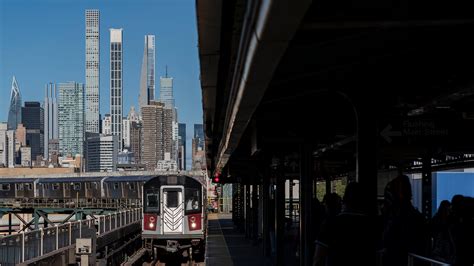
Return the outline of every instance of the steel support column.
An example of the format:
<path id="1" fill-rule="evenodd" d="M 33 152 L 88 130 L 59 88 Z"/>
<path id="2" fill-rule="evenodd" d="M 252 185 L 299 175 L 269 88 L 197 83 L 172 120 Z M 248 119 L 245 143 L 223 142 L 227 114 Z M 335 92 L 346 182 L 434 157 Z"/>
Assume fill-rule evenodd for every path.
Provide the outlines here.
<path id="1" fill-rule="evenodd" d="M 253 186 L 252 193 L 252 236 L 251 236 L 253 240 L 257 240 L 258 236 L 258 203 L 259 195 L 258 197 L 259 186 L 254 184 Z"/>
<path id="2" fill-rule="evenodd" d="M 270 208 L 273 207 L 269 205 L 270 187 L 270 178 L 268 168 L 262 179 L 262 186 L 263 218 L 262 220 L 263 224 L 262 231 L 263 237 L 263 252 L 265 257 L 269 257 L 271 254 L 270 231 L 269 229 L 271 225 L 270 223 L 271 219 L 270 214 Z"/>
<path id="3" fill-rule="evenodd" d="M 423 157 L 422 166 L 422 207 L 423 215 L 424 215 L 426 219 L 431 219 L 432 213 L 432 175 L 431 160 L 431 156 L 428 154 Z"/>
<path id="4" fill-rule="evenodd" d="M 245 232 L 246 238 L 250 238 L 251 236 L 251 229 L 252 231 L 251 224 L 252 224 L 251 217 L 251 185 L 247 184 L 246 186 L 245 184 Z"/>
<path id="5" fill-rule="evenodd" d="M 368 215 L 372 217 L 372 221 L 375 221 L 378 214 L 377 193 L 377 171 L 378 167 L 377 163 L 378 141 L 379 136 L 378 131 L 376 114 L 372 106 L 367 105 L 366 99 L 359 98 L 356 103 L 357 115 L 357 138 L 356 147 L 357 151 L 356 160 L 356 179 L 358 183 L 360 183 L 362 190 L 362 196 L 364 201 L 365 211 Z M 376 234 L 374 231 L 373 234 L 367 236 L 374 245 L 373 250 L 373 261 L 368 261 L 366 265 L 376 265 L 377 259 L 375 243 L 376 243 Z"/>
<path id="6" fill-rule="evenodd" d="M 313 234 L 312 231 L 314 227 L 312 219 L 312 184 L 314 176 L 314 161 L 312 153 L 312 145 L 302 145 L 300 153 L 300 184 L 299 188 L 300 196 L 300 228 L 299 226 L 300 234 L 300 265 L 312 265 L 312 257 L 314 249 L 313 245 L 314 239 L 312 239 Z"/>
<path id="7" fill-rule="evenodd" d="M 276 183 L 275 208 L 275 229 L 276 235 L 275 233 L 276 245 L 276 265 L 285 265 L 284 235 L 285 227 L 285 178 L 284 171 L 282 163 L 283 160 L 281 160 L 277 170 Z"/>
<path id="8" fill-rule="evenodd" d="M 39 228 L 39 217 L 40 217 L 37 210 L 34 210 L 33 217 L 34 224 L 34 228 L 37 229 Z"/>
<path id="9" fill-rule="evenodd" d="M 8 234 L 11 235 L 12 231 L 12 215 L 10 212 L 8 215 Z"/>

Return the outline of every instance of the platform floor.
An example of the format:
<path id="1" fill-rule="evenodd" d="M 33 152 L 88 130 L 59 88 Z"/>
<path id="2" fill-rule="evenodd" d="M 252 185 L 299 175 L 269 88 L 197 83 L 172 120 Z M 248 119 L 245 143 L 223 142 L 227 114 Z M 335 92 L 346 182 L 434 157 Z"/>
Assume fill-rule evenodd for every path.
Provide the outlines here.
<path id="1" fill-rule="evenodd" d="M 244 234 L 235 230 L 230 214 L 209 214 L 208 219 L 208 232 L 206 256 L 206 266 L 213 266 L 233 265 L 238 266 L 254 266 L 270 265 L 270 263 L 265 261 L 262 249 L 260 246 L 252 244 L 252 241 L 246 239 Z"/>

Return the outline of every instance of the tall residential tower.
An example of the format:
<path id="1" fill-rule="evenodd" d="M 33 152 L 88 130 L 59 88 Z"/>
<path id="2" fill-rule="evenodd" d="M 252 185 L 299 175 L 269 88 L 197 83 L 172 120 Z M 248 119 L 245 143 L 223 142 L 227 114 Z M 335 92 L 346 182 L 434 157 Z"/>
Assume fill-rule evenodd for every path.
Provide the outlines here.
<path id="1" fill-rule="evenodd" d="M 150 104 L 150 101 L 153 101 L 155 97 L 155 39 L 155 35 L 145 35 L 144 48 L 140 81 L 139 104 L 139 110 L 145 106 Z"/>
<path id="2" fill-rule="evenodd" d="M 85 88 L 86 86 L 85 103 L 86 111 L 85 116 L 86 132 L 99 133 L 99 125 L 100 121 L 99 116 L 99 102 L 100 98 L 99 91 L 100 53 L 99 18 L 99 10 L 86 10 L 86 49 L 85 47 L 86 55 L 86 77 Z"/>
<path id="3" fill-rule="evenodd" d="M 122 125 L 123 101 L 122 94 L 123 96 L 122 68 L 123 62 L 122 29 L 110 29 L 110 112 L 112 124 L 112 135 L 117 135 L 119 142 L 119 151 L 122 151 Z"/>
<path id="4" fill-rule="evenodd" d="M 56 84 L 52 83 L 48 83 L 50 84 L 45 85 L 45 89 L 44 112 L 44 158 L 49 158 L 50 151 L 49 146 L 50 141 L 56 142 L 58 138 L 58 112 L 57 101 Z"/>
<path id="5" fill-rule="evenodd" d="M 84 86 L 82 83 L 70 82 L 58 84 L 59 93 L 58 114 L 59 140 L 59 152 L 64 156 L 70 155 L 74 156 L 77 154 L 83 156 L 85 136 L 84 115 Z"/>

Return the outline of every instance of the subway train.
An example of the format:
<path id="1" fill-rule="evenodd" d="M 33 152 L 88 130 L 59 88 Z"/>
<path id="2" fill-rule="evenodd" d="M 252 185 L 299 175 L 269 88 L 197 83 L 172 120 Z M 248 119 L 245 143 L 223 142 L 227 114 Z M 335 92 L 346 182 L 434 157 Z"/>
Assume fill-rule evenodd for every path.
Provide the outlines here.
<path id="1" fill-rule="evenodd" d="M 202 184 L 191 176 L 158 176 L 146 181 L 143 187 L 143 213 L 142 236 L 146 247 L 156 260 L 172 256 L 177 256 L 198 262 L 204 261 L 205 249 L 206 214 L 204 206 L 205 198 L 205 190 Z"/>
<path id="2" fill-rule="evenodd" d="M 113 176 L 109 177 L 72 177 L 50 178 L 0 178 L 0 199 L 4 202 L 8 201 L 27 202 L 32 202 L 40 200 L 53 200 L 58 201 L 77 200 L 81 201 L 114 200 L 141 200 L 143 185 L 146 181 L 152 178 L 152 176 Z"/>

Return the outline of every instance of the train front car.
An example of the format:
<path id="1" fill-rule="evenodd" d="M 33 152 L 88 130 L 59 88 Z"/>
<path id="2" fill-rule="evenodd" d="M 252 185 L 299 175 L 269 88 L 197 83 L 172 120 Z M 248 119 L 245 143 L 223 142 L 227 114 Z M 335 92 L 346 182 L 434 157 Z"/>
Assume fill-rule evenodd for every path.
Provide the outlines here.
<path id="1" fill-rule="evenodd" d="M 144 211 L 142 229 L 142 237 L 145 241 L 146 246 L 150 249 L 153 249 L 153 255 L 158 258 L 170 255 L 178 255 L 199 262 L 204 260 L 205 244 L 205 214 L 203 206 L 203 194 L 204 190 L 202 184 L 191 176 L 158 176 L 147 181 L 144 185 L 143 191 Z"/>

